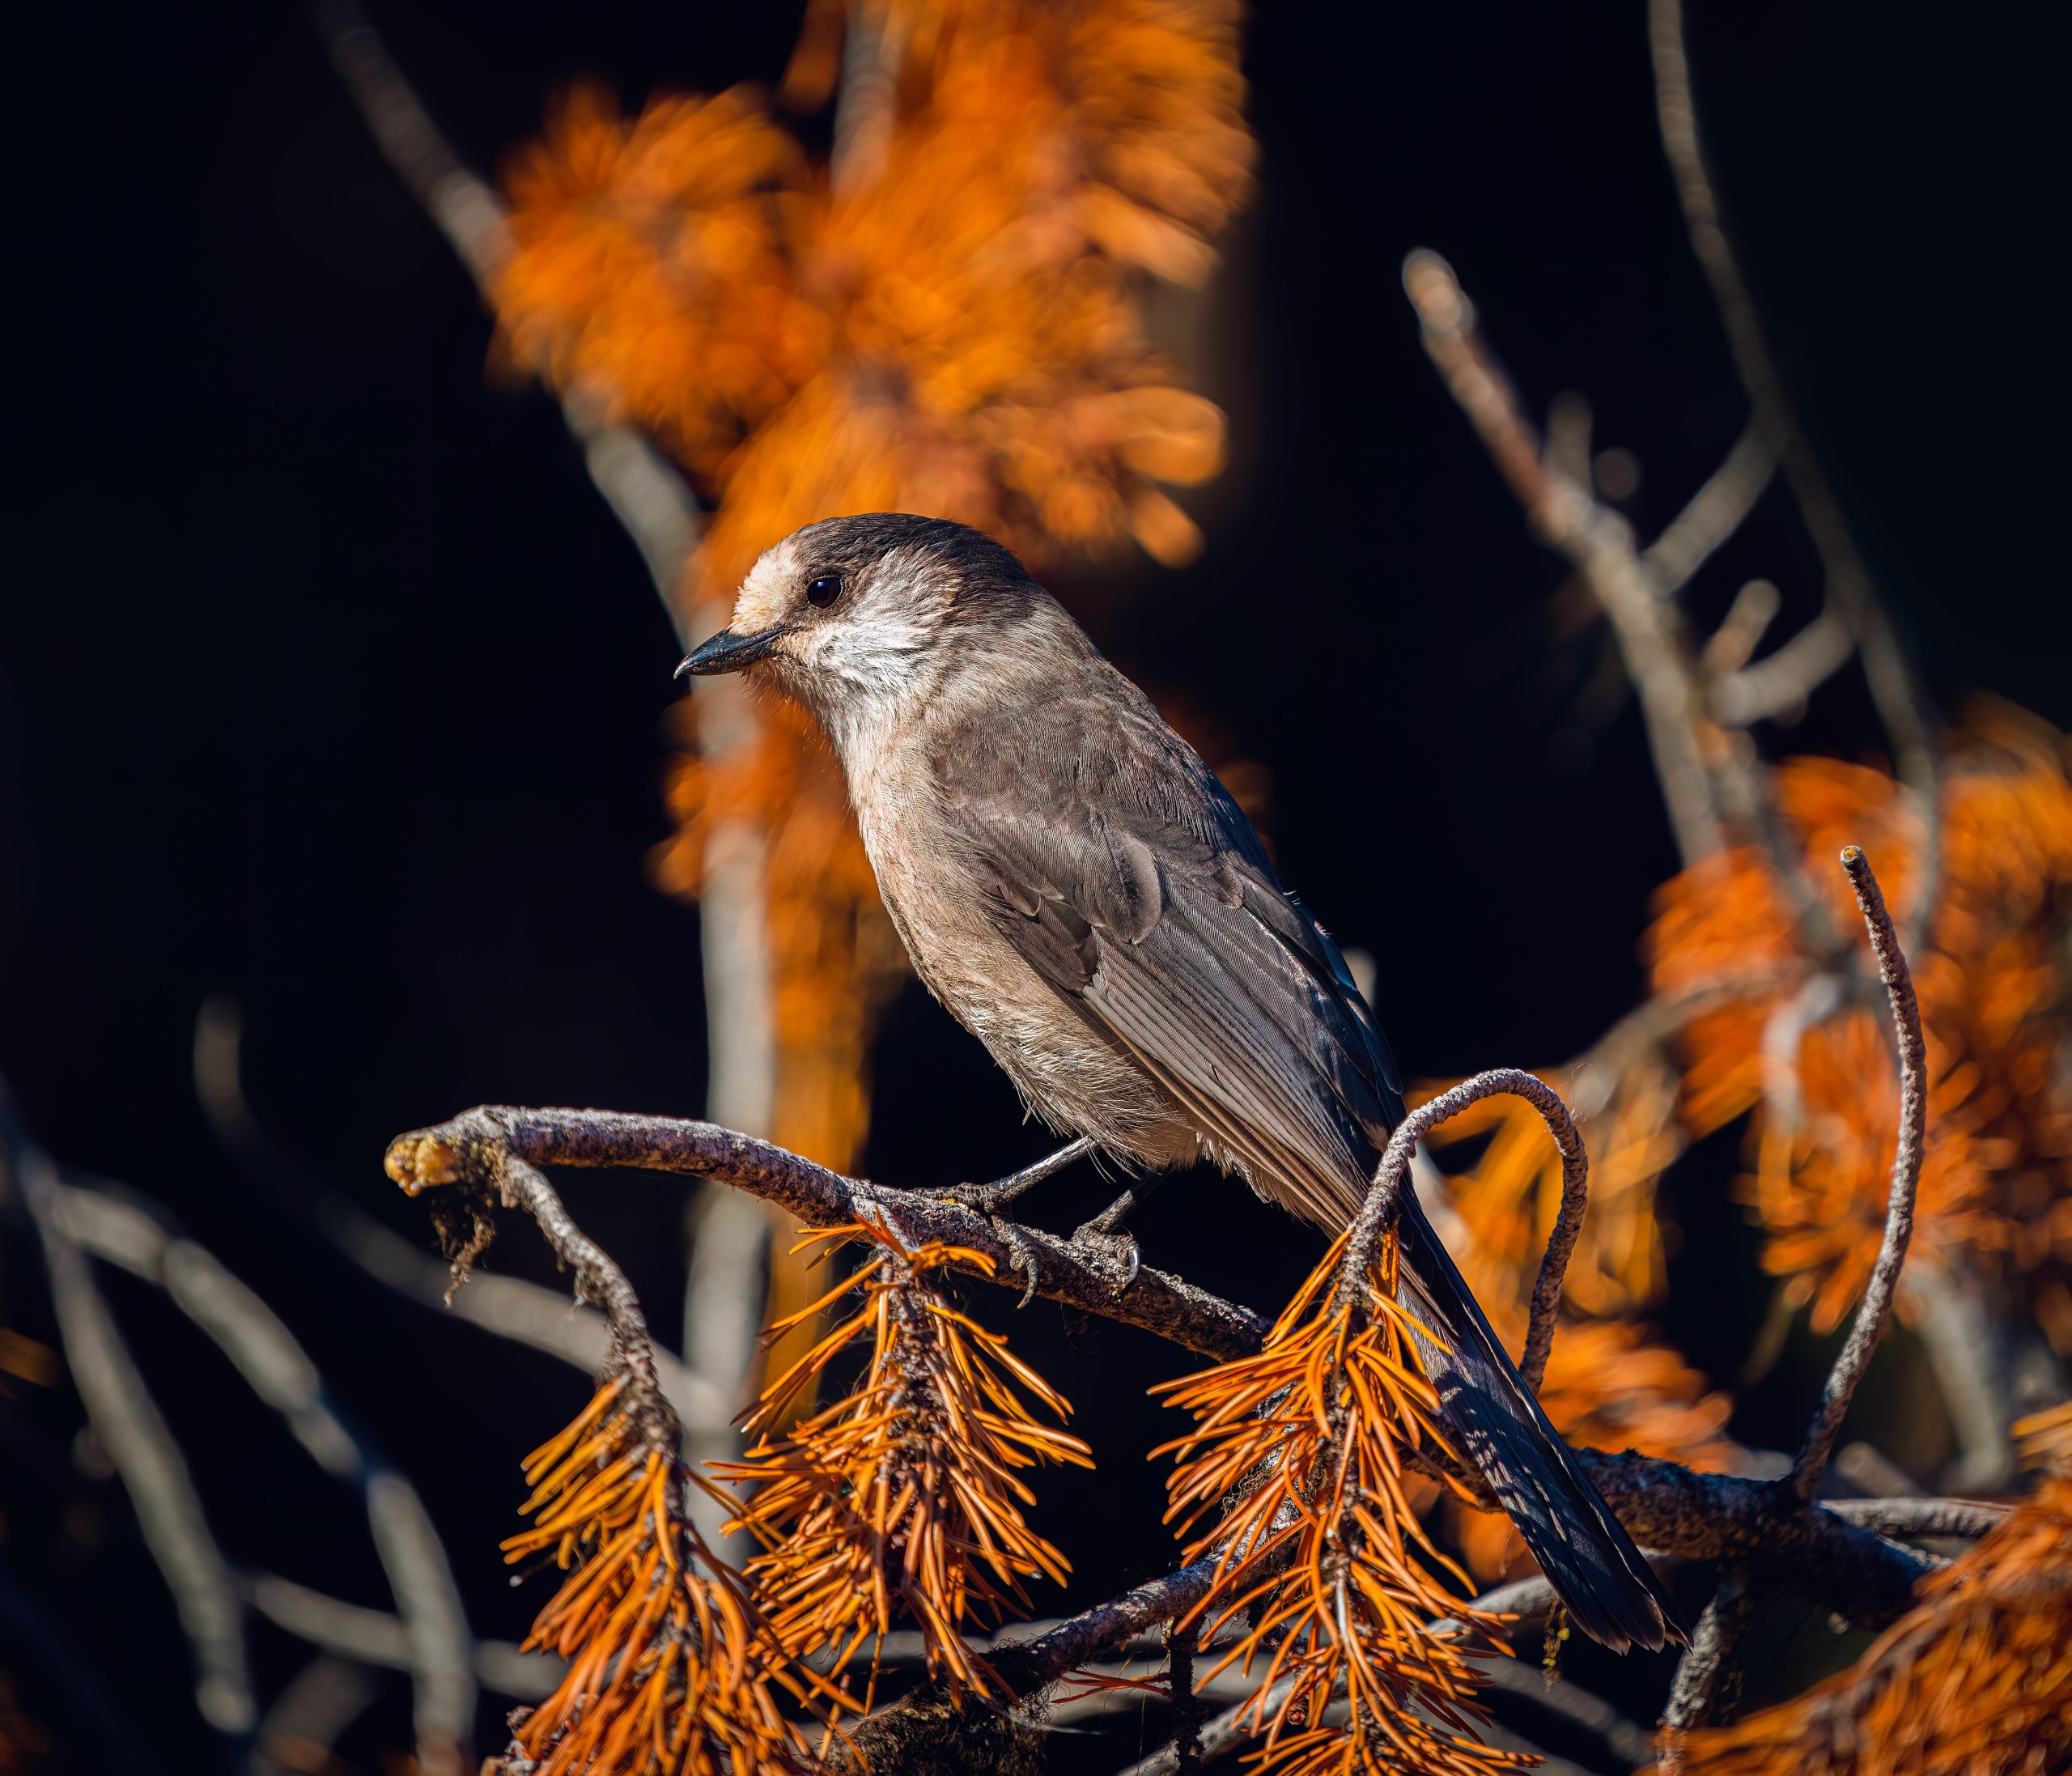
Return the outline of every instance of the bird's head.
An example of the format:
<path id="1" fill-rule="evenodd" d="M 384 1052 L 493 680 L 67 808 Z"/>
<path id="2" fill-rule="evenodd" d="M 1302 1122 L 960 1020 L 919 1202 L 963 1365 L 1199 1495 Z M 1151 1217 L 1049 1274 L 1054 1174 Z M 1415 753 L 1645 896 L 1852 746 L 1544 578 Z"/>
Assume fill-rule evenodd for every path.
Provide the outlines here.
<path id="1" fill-rule="evenodd" d="M 845 753 L 849 739 L 930 696 L 960 661 L 1012 635 L 1047 598 L 1010 551 L 973 529 L 952 522 L 900 514 L 871 514 L 828 520 L 803 528 L 765 552 L 741 585 L 729 626 L 698 646 L 677 668 L 678 677 L 748 671 L 803 703 Z"/>

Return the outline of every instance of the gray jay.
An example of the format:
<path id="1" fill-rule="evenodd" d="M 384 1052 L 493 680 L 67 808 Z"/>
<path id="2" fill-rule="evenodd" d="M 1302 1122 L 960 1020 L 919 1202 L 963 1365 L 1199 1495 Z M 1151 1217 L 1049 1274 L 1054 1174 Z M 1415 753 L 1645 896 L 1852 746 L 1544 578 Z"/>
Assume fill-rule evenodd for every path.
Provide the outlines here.
<path id="1" fill-rule="evenodd" d="M 1327 1233 L 1344 1229 L 1360 1205 L 1403 1103 L 1396 1064 L 1332 937 L 1280 884 L 1254 829 L 1214 775 L 1006 549 L 961 525 L 881 513 L 815 523 L 767 550 L 743 582 L 729 627 L 694 649 L 679 674 L 750 671 L 806 707 L 837 754 L 885 905 L 923 983 L 986 1047 L 1043 1120 L 1143 1173 L 1211 1161 Z M 1682 1632 L 1661 1586 L 1522 1381 L 1409 1189 L 1401 1222 L 1400 1299 L 1439 1338 L 1419 1349 L 1459 1446 L 1485 1476 L 1578 1625 L 1607 1646 L 1658 1647 Z"/>

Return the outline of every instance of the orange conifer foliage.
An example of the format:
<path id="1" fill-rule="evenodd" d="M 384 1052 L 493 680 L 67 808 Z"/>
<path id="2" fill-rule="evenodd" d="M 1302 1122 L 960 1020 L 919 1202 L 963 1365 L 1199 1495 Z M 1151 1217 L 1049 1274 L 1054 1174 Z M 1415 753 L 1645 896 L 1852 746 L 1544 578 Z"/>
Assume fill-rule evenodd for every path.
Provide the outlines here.
<path id="1" fill-rule="evenodd" d="M 1005 1686 L 962 1638 L 966 1620 L 1029 1608 L 1022 1580 L 1040 1574 L 1064 1583 L 1069 1564 L 1022 1516 L 1035 1498 L 1017 1472 L 1046 1462 L 1093 1465 L 1085 1444 L 1033 1418 L 1022 1392 L 1062 1420 L 1070 1404 L 1007 1349 L 1005 1340 L 956 1311 L 923 1280 L 953 1263 L 991 1271 L 983 1255 L 934 1242 L 909 1251 L 885 1226 L 856 1225 L 818 1230 L 800 1248 L 860 1237 L 873 1241 L 874 1255 L 860 1270 L 796 1317 L 802 1321 L 857 1290 L 863 1304 L 765 1390 L 751 1429 L 779 1422 L 788 1403 L 854 1344 L 870 1340 L 868 1367 L 856 1389 L 773 1440 L 766 1434 L 739 1463 L 715 1464 L 715 1472 L 743 1485 L 749 1499 L 733 1525 L 747 1528 L 763 1547 L 745 1566 L 781 1642 L 800 1659 L 831 1648 L 839 1663 L 886 1634 L 902 1612 L 920 1625 L 929 1673 L 999 1700 Z"/>
<path id="2" fill-rule="evenodd" d="M 1923 1583 L 1917 1606 L 1882 1637 L 1853 1667 L 1789 1702 L 1761 1711 L 1730 1727 L 1689 1735 L 1687 1768 L 1696 1776 L 1790 1776 L 1814 1770 L 1842 1776 L 2006 1776 L 2065 1769 L 2072 1762 L 2072 1405 L 2024 1425 L 2032 1452 L 2051 1464 L 2036 1492 L 1961 1558 Z"/>
<path id="3" fill-rule="evenodd" d="M 793 1660 L 758 1612 L 741 1577 L 710 1551 L 681 1509 L 686 1486 L 697 1483 L 675 1454 L 674 1424 L 644 1425 L 626 1408 L 623 1379 L 605 1383 L 577 1420 L 526 1459 L 533 1527 L 503 1544 L 512 1563 L 549 1553 L 569 1576 L 537 1617 L 525 1646 L 553 1651 L 572 1661 L 550 1698 L 513 1725 L 527 1776 L 663 1776 L 724 1770 L 765 1776 L 796 1770 L 810 1751 L 796 1723 L 779 1709 L 780 1693 L 832 1719 L 843 1698 Z"/>
<path id="4" fill-rule="evenodd" d="M 2063 741 L 2033 724 L 2001 714 L 1948 761 L 1942 795 L 1940 889 L 1925 946 L 1911 959 L 1928 1040 L 1931 1100 L 1912 1262 L 1968 1266 L 2019 1290 L 2061 1351 L 2072 1349 L 2072 1104 L 2057 1078 L 2056 1043 L 2069 1001 L 2063 922 L 2072 908 L 2072 792 Z M 1670 992 L 1703 982 L 1751 981 L 1747 996 L 1688 1026 L 1683 1115 L 1701 1133 L 1752 1110 L 1756 1170 L 1747 1192 L 1769 1236 L 1764 1263 L 1792 1283 L 1823 1332 L 1837 1324 L 1868 1277 L 1882 1234 L 1896 1115 L 1894 1064 L 1875 1007 L 1849 1006 L 1805 1032 L 1787 1095 L 1797 1098 L 1797 1118 L 1765 1091 L 1764 1038 L 1774 1016 L 1817 971 L 1795 936 L 1786 894 L 1763 856 L 1744 850 L 1690 870 L 1665 887 L 1649 941 L 1657 987 Z M 1870 768 L 1807 758 L 1777 768 L 1777 797 L 1793 841 L 1810 860 L 1827 858 L 1846 839 L 1875 854 L 1900 918 L 1919 886 L 1921 835 L 1888 776 Z M 1855 917 L 1824 868 L 1807 869 L 1839 930 Z"/>
<path id="5" fill-rule="evenodd" d="M 1429 1540 L 1411 1503 L 1405 1454 L 1428 1443 L 1442 1447 L 1437 1397 L 1418 1368 L 1393 1291 L 1396 1244 L 1388 1238 L 1363 1302 L 1340 1302 L 1336 1286 L 1343 1235 L 1280 1316 L 1260 1353 L 1155 1389 L 1197 1417 L 1196 1429 L 1153 1452 L 1178 1454 L 1167 1520 L 1178 1519 L 1191 1559 L 1219 1553 L 1212 1590 L 1178 1625 L 1206 1620 L 1202 1640 L 1249 1609 L 1251 1625 L 1208 1675 L 1236 1664 L 1259 1680 L 1243 1723 L 1264 1736 L 1256 1768 L 1285 1776 L 1405 1770 L 1434 1776 L 1482 1776 L 1534 1761 L 1484 1745 L 1475 1736 L 1477 1676 L 1466 1655 L 1492 1640 L 1497 1619 L 1475 1612 L 1444 1581 L 1468 1582 Z M 1324 1714 L 1341 1685 L 1348 1704 L 1344 1724 L 1327 1724 Z M 1430 1633 L 1430 1621 L 1449 1617 L 1463 1625 L 1458 1635 Z M 1233 1492 L 1242 1496 L 1226 1516 L 1216 1514 Z"/>

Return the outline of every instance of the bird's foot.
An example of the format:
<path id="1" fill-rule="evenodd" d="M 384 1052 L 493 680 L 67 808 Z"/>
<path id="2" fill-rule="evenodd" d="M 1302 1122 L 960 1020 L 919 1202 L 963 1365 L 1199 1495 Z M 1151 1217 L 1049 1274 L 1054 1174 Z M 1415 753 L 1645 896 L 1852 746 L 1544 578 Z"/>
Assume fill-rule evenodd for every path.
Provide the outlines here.
<path id="1" fill-rule="evenodd" d="M 1126 1230 L 1117 1230 L 1102 1225 L 1110 1218 L 1106 1213 L 1076 1229 L 1068 1243 L 1069 1248 L 1089 1269 L 1116 1280 L 1121 1288 L 1127 1290 L 1136 1280 L 1141 1266 L 1141 1254 L 1135 1237 Z"/>

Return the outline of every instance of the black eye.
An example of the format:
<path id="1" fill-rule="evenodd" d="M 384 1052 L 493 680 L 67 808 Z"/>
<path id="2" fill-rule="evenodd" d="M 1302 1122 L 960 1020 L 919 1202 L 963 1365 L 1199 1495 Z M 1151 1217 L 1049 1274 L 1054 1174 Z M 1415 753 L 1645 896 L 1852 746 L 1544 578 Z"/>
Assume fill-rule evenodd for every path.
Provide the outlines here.
<path id="1" fill-rule="evenodd" d="M 815 578 L 807 584 L 806 597 L 809 604 L 817 608 L 826 608 L 835 601 L 843 590 L 843 580 L 839 576 L 830 575 Z"/>

